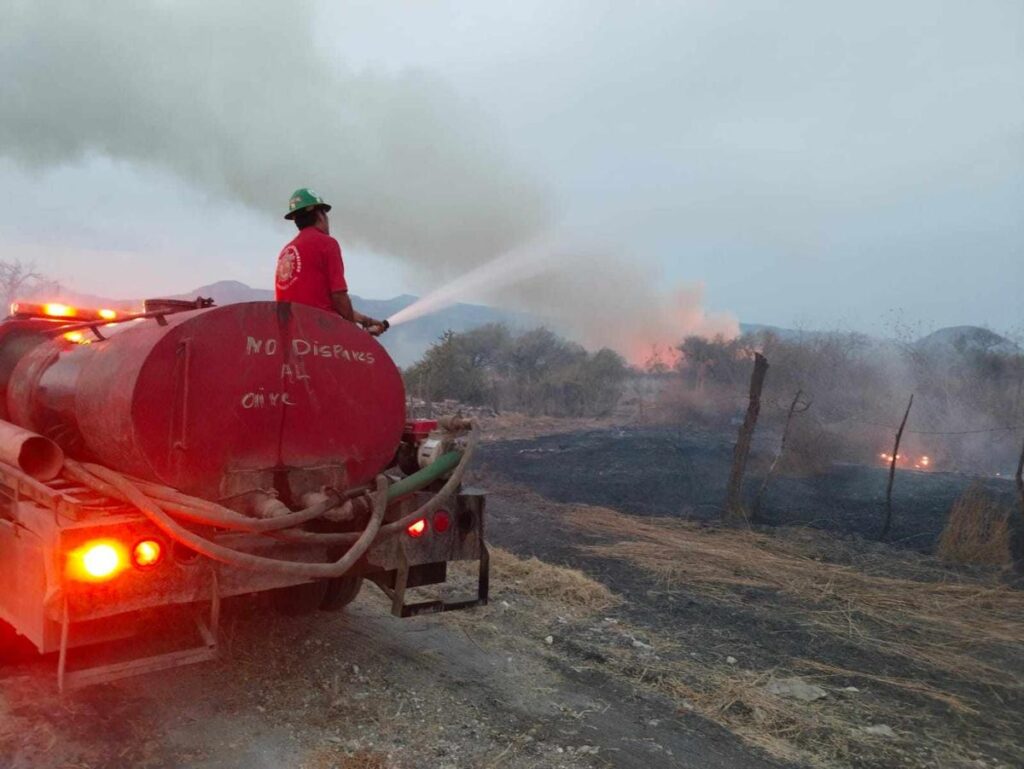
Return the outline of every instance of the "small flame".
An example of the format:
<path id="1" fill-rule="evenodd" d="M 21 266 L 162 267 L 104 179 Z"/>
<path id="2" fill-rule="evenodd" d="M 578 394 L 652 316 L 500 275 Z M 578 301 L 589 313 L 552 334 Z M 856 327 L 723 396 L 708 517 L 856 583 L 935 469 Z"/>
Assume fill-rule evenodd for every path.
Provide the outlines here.
<path id="1" fill-rule="evenodd" d="M 100 318 L 107 320 L 113 320 L 117 318 L 117 312 L 110 309 L 102 308 L 97 311 Z"/>
<path id="2" fill-rule="evenodd" d="M 922 455 L 916 459 L 911 456 L 900 453 L 895 456 L 895 462 L 897 466 L 908 467 L 920 470 L 927 470 L 931 468 L 932 464 L 932 459 L 927 455 Z M 893 464 L 893 455 L 886 452 L 881 452 L 878 457 L 886 464 Z"/>

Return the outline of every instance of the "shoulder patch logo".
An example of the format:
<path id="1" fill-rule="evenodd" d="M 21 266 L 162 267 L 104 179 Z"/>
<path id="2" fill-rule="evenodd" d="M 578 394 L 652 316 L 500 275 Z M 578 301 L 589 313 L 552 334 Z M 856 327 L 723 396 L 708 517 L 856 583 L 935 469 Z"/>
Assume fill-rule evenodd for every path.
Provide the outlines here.
<path id="1" fill-rule="evenodd" d="M 287 245 L 280 253 L 278 259 L 276 273 L 276 286 L 280 289 L 285 289 L 292 285 L 298 278 L 301 272 L 301 256 L 297 248 L 293 245 Z"/>

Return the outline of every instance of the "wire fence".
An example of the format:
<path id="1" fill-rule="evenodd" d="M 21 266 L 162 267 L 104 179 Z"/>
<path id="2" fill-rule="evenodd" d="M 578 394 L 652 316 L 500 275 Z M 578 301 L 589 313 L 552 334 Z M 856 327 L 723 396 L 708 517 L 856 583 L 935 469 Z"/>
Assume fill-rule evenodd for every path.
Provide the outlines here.
<path id="1" fill-rule="evenodd" d="M 753 428 L 760 433 L 752 462 L 744 482 L 745 513 L 760 522 L 805 525 L 884 541 L 925 551 L 956 550 L 949 542 L 955 540 L 969 562 L 972 553 L 1016 555 L 1018 567 L 1024 560 L 1024 422 L 1019 421 L 1019 402 L 1004 424 L 991 424 L 997 415 L 991 411 L 954 409 L 952 424 L 941 424 L 942 404 L 925 399 L 896 405 L 905 418 L 902 424 L 850 414 L 848 406 L 837 410 L 835 401 L 815 414 L 813 397 L 799 390 L 786 403 L 777 390 L 773 397 L 758 395 L 765 408 Z M 792 426 L 820 428 L 810 444 L 794 447 L 790 430 Z M 732 410 L 733 446 L 742 446 L 751 413 L 743 420 Z M 720 403 L 750 406 L 751 392 L 718 393 Z M 812 454 L 808 465 L 793 457 L 801 451 Z M 881 398 L 868 405 L 873 413 L 885 408 Z M 719 508 L 724 517 L 730 517 L 729 501 Z M 741 450 L 734 449 L 733 472 Z M 965 530 L 974 541 L 962 542 Z"/>

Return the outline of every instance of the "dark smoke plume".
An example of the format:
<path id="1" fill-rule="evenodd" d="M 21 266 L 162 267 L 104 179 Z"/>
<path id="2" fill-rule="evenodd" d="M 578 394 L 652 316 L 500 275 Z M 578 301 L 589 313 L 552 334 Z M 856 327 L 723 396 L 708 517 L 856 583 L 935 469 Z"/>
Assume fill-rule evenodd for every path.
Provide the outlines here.
<path id="1" fill-rule="evenodd" d="M 8 3 L 0 33 L 0 153 L 28 165 L 49 166 L 72 162 L 92 153 L 171 170 L 203 191 L 280 216 L 292 189 L 310 184 L 334 203 L 345 237 L 377 250 L 456 271 L 481 258 L 501 252 L 547 224 L 547 203 L 543 189 L 518 169 L 489 126 L 443 84 L 421 72 L 390 73 L 345 71 L 317 48 L 313 4 L 231 0 L 223 1 L 69 3 L 52 1 Z"/>

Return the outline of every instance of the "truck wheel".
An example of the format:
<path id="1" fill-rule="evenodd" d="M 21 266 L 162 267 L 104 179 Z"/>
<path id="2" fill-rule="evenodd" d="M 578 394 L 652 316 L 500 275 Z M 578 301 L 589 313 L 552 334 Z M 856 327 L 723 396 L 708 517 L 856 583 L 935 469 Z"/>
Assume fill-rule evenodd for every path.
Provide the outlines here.
<path id="1" fill-rule="evenodd" d="M 326 611 L 337 611 L 351 603 L 358 595 L 362 586 L 363 578 L 356 576 L 349 576 L 329 580 L 326 593 L 320 605 L 320 609 Z"/>
<path id="2" fill-rule="evenodd" d="M 37 651 L 29 641 L 17 633 L 12 626 L 0 619 L 0 665 L 28 661 L 38 656 Z"/>
<path id="3" fill-rule="evenodd" d="M 317 610 L 328 591 L 329 585 L 329 580 L 317 580 L 313 582 L 278 589 L 271 591 L 271 602 L 275 611 L 285 616 L 300 616 L 312 613 Z"/>

